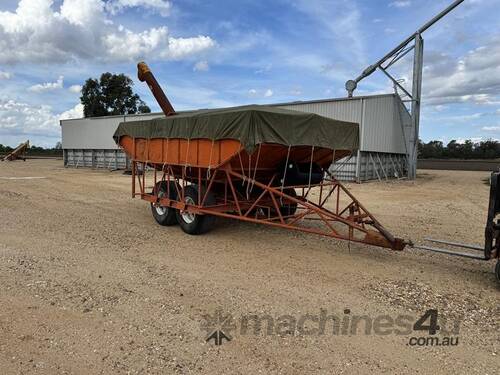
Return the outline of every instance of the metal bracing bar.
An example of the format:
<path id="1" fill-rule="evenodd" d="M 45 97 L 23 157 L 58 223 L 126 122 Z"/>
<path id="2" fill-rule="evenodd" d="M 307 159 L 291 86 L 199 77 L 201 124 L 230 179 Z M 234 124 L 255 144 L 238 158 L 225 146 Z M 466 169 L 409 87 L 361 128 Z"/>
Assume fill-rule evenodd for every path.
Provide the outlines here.
<path id="1" fill-rule="evenodd" d="M 394 156 L 394 160 L 391 155 L 391 161 L 394 163 L 396 171 L 398 172 L 399 176 L 399 177 L 403 177 L 403 171 L 399 163 L 398 162 L 398 157 L 396 156 Z"/>
<path id="2" fill-rule="evenodd" d="M 365 163 L 365 181 L 368 180 L 368 169 L 369 163 L 368 158 L 365 154 L 365 159 L 364 157 Z"/>
<path id="3" fill-rule="evenodd" d="M 248 216 L 252 210 L 256 207 L 261 200 L 268 191 L 264 189 L 257 199 L 254 202 L 243 216 Z M 267 186 L 269 187 L 273 185 L 272 184 L 276 176 L 276 174 L 274 174 Z"/>
<path id="4" fill-rule="evenodd" d="M 395 156 L 394 159 L 394 161 L 397 167 L 399 172 L 401 173 L 401 177 L 404 177 L 404 170 L 401 165 L 400 161 L 400 157 L 399 156 Z"/>
<path id="5" fill-rule="evenodd" d="M 108 162 L 107 169 L 111 169 L 111 166 L 110 168 L 112 161 L 113 163 L 113 159 L 110 158 Z M 106 156 L 105 152 L 104 154 L 104 158 Z M 156 172 L 156 169 L 155 170 Z"/>
<path id="6" fill-rule="evenodd" d="M 416 249 L 425 250 L 433 252 L 441 253 L 456 256 L 463 257 L 480 260 L 485 260 L 484 256 L 479 256 L 474 254 L 460 253 L 448 250 L 437 248 L 425 246 L 415 246 L 412 248 Z"/>
<path id="7" fill-rule="evenodd" d="M 399 175 L 399 171 L 398 171 L 394 162 L 391 155 L 389 153 L 389 159 L 391 163 L 395 173 Z"/>
<path id="8" fill-rule="evenodd" d="M 297 197 L 293 197 L 279 191 L 279 189 L 275 187 L 269 187 L 257 181 L 255 181 L 256 186 L 266 190 L 272 195 L 273 194 L 277 196 L 282 197 L 289 201 L 296 203 L 302 207 L 312 209 L 317 215 L 319 210 L 321 210 L 323 215 L 332 217 L 337 221 L 364 233 L 368 233 L 368 230 L 359 225 L 348 220 L 348 219 L 338 215 L 324 207 L 319 207 L 317 205 L 306 199 L 302 200 Z M 369 214 L 374 226 L 384 235 L 389 242 L 393 242 L 395 238 L 383 228 L 369 213 L 359 202 L 357 202 L 353 195 L 338 182 L 336 183 L 349 198 L 364 211 Z M 242 179 L 244 176 L 236 172 L 226 170 L 229 179 L 230 179 L 229 175 Z M 239 217 L 244 217 L 240 213 Z M 340 192 L 339 188 L 336 192 Z M 203 210 L 199 211 L 203 213 Z M 232 184 L 230 180 L 228 181 Z"/>
<path id="9" fill-rule="evenodd" d="M 368 214 L 372 222 L 372 224 L 389 242 L 394 243 L 396 240 L 378 221 L 375 217 L 373 217 L 365 207 L 359 202 L 356 199 L 349 190 L 346 189 L 342 184 L 338 183 L 339 187 L 339 192 L 341 188 L 342 190 L 352 201 L 356 203 L 358 210 L 360 209 L 364 211 L 364 212 Z"/>
<path id="10" fill-rule="evenodd" d="M 400 161 L 399 160 L 399 164 L 401 165 L 402 170 L 404 170 L 404 166 L 407 166 L 408 162 L 408 155 L 404 155 L 406 156 L 402 157 Z M 406 168 L 406 176 L 408 176 L 408 171 Z"/>
<path id="11" fill-rule="evenodd" d="M 418 148 L 419 130 L 420 109 L 421 105 L 420 99 L 421 99 L 422 78 L 423 68 L 423 40 L 419 33 L 415 38 L 415 49 L 413 71 L 412 96 L 413 101 L 411 105 L 411 116 L 413 132 L 413 137 L 410 136 L 410 145 L 408 159 L 408 179 L 416 179 L 416 169 Z"/>
<path id="12" fill-rule="evenodd" d="M 84 156 L 83 151 L 82 149 L 82 154 L 80 158 L 79 157 L 75 166 L 75 168 L 79 168 L 78 167 L 80 160 L 81 159 L 84 165 Z M 85 165 L 84 166 L 85 168 Z"/>
<path id="13" fill-rule="evenodd" d="M 403 42 L 382 58 L 374 64 L 367 67 L 355 80 L 354 78 L 354 83 L 356 84 L 373 73 L 373 72 L 385 62 L 396 53 L 406 46 L 414 37 L 414 33 L 412 36 L 408 38 Z M 348 96 L 352 96 L 352 91 L 350 91 Z"/>
<path id="14" fill-rule="evenodd" d="M 342 166 L 346 164 L 352 159 L 353 155 L 351 153 L 343 162 L 339 163 L 336 162 L 332 164 L 333 169 L 332 172 L 338 172 Z"/>
<path id="15" fill-rule="evenodd" d="M 387 69 L 398 61 L 400 60 L 415 48 L 415 46 L 413 45 L 409 47 L 408 47 L 405 49 L 401 49 L 385 67 L 382 68 Z"/>
<path id="16" fill-rule="evenodd" d="M 394 84 L 398 87 L 409 97 L 413 99 L 412 95 L 395 79 L 384 69 L 386 68 L 379 67 L 379 68 Z"/>
<path id="17" fill-rule="evenodd" d="M 397 168 L 398 172 L 400 176 L 400 178 L 404 177 L 404 170 L 401 165 L 399 156 L 394 159 L 396 160 L 395 164 Z"/>
<path id="18" fill-rule="evenodd" d="M 379 175 L 376 164 L 370 152 L 369 155 L 369 156 L 373 166 L 375 172 L 379 181 L 381 181 L 380 175 Z"/>
<path id="19" fill-rule="evenodd" d="M 427 241 L 444 244 L 448 245 L 453 246 L 471 249 L 480 251 L 484 251 L 484 248 L 476 245 L 465 244 L 463 243 L 453 242 L 435 239 L 429 238 L 425 238 L 426 242 Z"/>
<path id="20" fill-rule="evenodd" d="M 378 153 L 376 155 L 379 162 L 381 168 L 386 180 L 388 179 L 388 176 L 387 175 L 383 164 Z"/>

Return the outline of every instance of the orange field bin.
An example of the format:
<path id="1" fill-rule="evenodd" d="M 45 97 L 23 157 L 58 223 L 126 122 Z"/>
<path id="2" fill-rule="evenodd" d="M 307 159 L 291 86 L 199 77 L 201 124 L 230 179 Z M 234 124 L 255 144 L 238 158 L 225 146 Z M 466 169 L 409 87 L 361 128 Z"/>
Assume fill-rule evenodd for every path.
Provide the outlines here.
<path id="1" fill-rule="evenodd" d="M 120 145 L 133 160 L 150 164 L 160 168 L 162 164 L 210 168 L 216 168 L 226 163 L 230 163 L 234 170 L 244 170 L 248 168 L 256 169 L 260 171 L 273 169 L 278 165 L 283 164 L 287 159 L 305 163 L 311 161 L 319 165 L 323 168 L 327 168 L 333 161 L 341 159 L 350 154 L 350 150 L 338 150 L 334 151 L 324 148 L 316 148 L 311 155 L 311 146 L 296 146 L 290 147 L 290 152 L 286 146 L 275 144 L 263 144 L 259 146 L 249 155 L 239 141 L 230 139 L 217 140 L 213 141 L 208 139 L 195 139 L 191 140 L 175 138 L 171 139 L 155 139 L 133 138 L 129 136 L 122 136 L 120 140 Z"/>

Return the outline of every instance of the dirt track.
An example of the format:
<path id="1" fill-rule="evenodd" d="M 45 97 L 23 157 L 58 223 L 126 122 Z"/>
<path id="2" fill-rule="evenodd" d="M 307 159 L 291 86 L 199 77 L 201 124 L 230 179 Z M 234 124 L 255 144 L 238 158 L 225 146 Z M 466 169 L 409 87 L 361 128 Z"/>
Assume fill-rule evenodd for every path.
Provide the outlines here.
<path id="1" fill-rule="evenodd" d="M 63 169 L 60 161 L 34 160 L 0 164 L 0 373 L 243 373 L 275 373 L 292 374 L 315 373 L 432 373 L 496 374 L 500 363 L 499 340 L 500 290 L 492 271 L 495 264 L 409 250 L 400 253 L 354 244 L 303 234 L 232 221 L 220 221 L 215 230 L 203 236 L 187 236 L 177 227 L 158 227 L 145 202 L 130 198 L 130 177 L 117 172 Z M 416 183 L 404 181 L 350 185 L 352 191 L 392 233 L 420 243 L 425 236 L 475 243 L 482 243 L 489 188 L 483 181 L 488 172 L 421 171 Z M 412 323 L 428 309 L 434 308 L 451 322 L 460 319 L 459 345 L 451 347 L 420 347 L 407 345 L 411 336 L 426 336 L 422 333 L 364 334 L 363 324 L 356 334 L 333 333 L 301 335 L 286 329 L 272 335 L 227 330 L 234 339 L 219 346 L 204 341 L 208 333 L 202 329 L 203 315 L 220 310 L 236 319 L 253 314 L 275 318 L 286 314 L 298 319 L 303 315 L 320 316 L 321 309 L 340 317 L 365 315 L 371 320 L 386 314 L 391 319 L 408 314 Z M 8 179 L 4 177 L 45 177 L 38 179 Z M 305 327 L 314 328 L 316 323 L 310 319 Z"/>

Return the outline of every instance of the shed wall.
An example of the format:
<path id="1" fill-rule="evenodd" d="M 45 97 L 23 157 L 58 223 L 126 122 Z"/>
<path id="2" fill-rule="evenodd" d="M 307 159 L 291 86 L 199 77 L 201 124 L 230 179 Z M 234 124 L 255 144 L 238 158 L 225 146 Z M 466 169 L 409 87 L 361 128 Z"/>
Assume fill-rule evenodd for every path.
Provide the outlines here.
<path id="1" fill-rule="evenodd" d="M 398 96 L 394 95 L 379 95 L 375 96 L 358 97 L 323 101 L 289 103 L 277 106 L 288 109 L 309 112 L 344 121 L 357 122 L 360 126 L 360 151 L 406 154 L 407 142 L 407 133 L 411 127 L 409 114 Z"/>
<path id="2" fill-rule="evenodd" d="M 120 122 L 127 121 L 133 121 L 138 119 L 147 120 L 164 115 L 158 112 L 153 114 L 132 115 L 118 116 L 113 116 L 65 120 L 61 121 L 62 141 L 62 149 L 94 149 L 98 150 L 107 149 L 112 150 L 119 149 L 112 137 Z"/>
<path id="3" fill-rule="evenodd" d="M 361 100 L 353 99 L 355 100 L 338 101 L 303 103 L 295 103 L 284 105 L 278 105 L 278 107 L 287 109 L 312 113 L 331 118 L 343 121 L 353 122 L 361 124 L 362 120 L 362 104 Z"/>
<path id="4" fill-rule="evenodd" d="M 112 137 L 120 122 L 124 121 L 125 116 L 113 117 L 89 118 L 62 121 L 62 145 L 63 149 L 109 149 L 114 150 L 119 148 L 114 141 Z"/>
<path id="5" fill-rule="evenodd" d="M 361 151 L 400 153 L 406 153 L 404 131 L 401 125 L 399 107 L 399 99 L 394 96 L 381 96 L 368 99 L 363 99 L 364 105 L 362 137 L 362 141 Z"/>

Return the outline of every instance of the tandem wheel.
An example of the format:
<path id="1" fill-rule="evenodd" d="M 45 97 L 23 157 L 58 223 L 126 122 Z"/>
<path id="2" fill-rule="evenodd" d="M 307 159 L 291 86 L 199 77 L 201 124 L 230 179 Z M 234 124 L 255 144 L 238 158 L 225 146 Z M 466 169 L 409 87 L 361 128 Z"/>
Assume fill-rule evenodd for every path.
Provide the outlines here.
<path id="1" fill-rule="evenodd" d="M 153 216 L 158 224 L 165 226 L 171 226 L 177 224 L 176 210 L 174 208 L 161 206 L 156 203 L 151 203 L 151 208 Z M 178 199 L 177 198 L 176 182 L 158 181 L 153 189 L 152 194 L 158 196 L 158 198 L 163 198 L 167 197 L 167 193 L 169 199 L 174 200 Z M 170 188 L 168 189 L 168 184 L 170 184 Z"/>
<path id="2" fill-rule="evenodd" d="M 211 230 L 214 226 L 216 221 L 216 217 L 211 215 L 203 215 L 187 212 L 189 211 L 177 210 L 176 211 L 177 220 L 182 230 L 187 234 L 196 235 L 205 233 Z M 184 190 L 184 203 L 191 205 L 198 205 L 199 188 L 198 185 L 193 184 L 188 186 Z M 215 205 L 215 197 L 210 191 L 205 199 L 204 205 L 207 206 Z M 203 200 L 204 195 L 203 191 L 201 195 Z"/>

